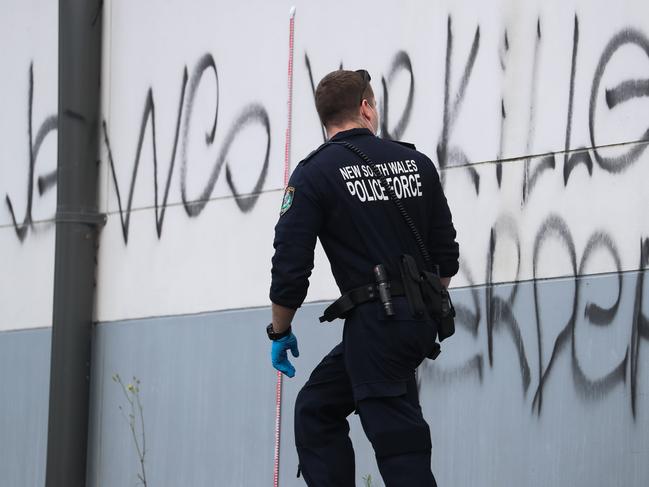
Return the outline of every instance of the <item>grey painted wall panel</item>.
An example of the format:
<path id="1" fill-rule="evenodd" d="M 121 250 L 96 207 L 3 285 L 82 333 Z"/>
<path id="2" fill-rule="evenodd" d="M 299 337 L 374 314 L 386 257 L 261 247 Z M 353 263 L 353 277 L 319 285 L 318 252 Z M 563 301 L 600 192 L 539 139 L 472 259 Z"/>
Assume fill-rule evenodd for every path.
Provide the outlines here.
<path id="1" fill-rule="evenodd" d="M 434 446 L 433 467 L 441 486 L 645 486 L 649 482 L 648 343 L 645 333 L 634 346 L 634 329 L 649 312 L 649 286 L 639 292 L 639 280 L 648 273 L 633 273 L 544 281 L 533 282 L 456 290 L 453 295 L 460 314 L 456 336 L 446 344 L 440 360 L 423 364 L 419 372 L 422 408 L 431 425 Z M 147 450 L 145 462 L 148 486 L 271 486 L 274 444 L 275 374 L 269 363 L 269 343 L 262 330 L 269 317 L 268 308 L 98 324 L 94 337 L 88 486 L 137 486 L 138 458 L 127 420 L 119 410 L 129 405 L 113 374 L 140 379 Z M 0 333 L 0 383 L 3 393 L 0 405 L 0 485 L 43 486 L 46 436 L 50 330 Z M 302 356 L 294 360 L 298 376 L 284 381 L 281 470 L 281 486 L 304 485 L 295 476 L 297 461 L 292 434 L 294 397 L 314 366 L 341 338 L 341 323 L 316 325 L 323 303 L 304 305 L 295 321 Z M 358 484 L 364 474 L 379 479 L 373 454 L 354 415 L 350 420 L 356 452 Z M 608 309 L 618 300 L 619 304 L 606 320 L 593 317 L 593 303 Z M 135 422 L 137 436 L 141 434 L 141 422 Z"/>
<path id="2" fill-rule="evenodd" d="M 23 331 L 9 332 L 0 332 L 0 485 L 10 487 L 43 487 L 45 479 L 45 466 L 47 439 L 51 334 L 51 329 L 32 329 Z"/>
<path id="3" fill-rule="evenodd" d="M 249 310 L 244 312 L 232 312 L 141 320 L 133 322 L 104 324 L 97 327 L 94 351 L 91 433 L 89 457 L 89 486 L 136 486 L 139 468 L 137 455 L 127 419 L 121 415 L 120 406 L 128 411 L 128 403 L 119 385 L 111 379 L 116 372 L 127 381 L 134 376 L 139 378 L 147 448 L 145 463 L 148 486 L 263 485 L 272 475 L 274 446 L 275 374 L 267 362 L 269 342 L 262 330 L 268 318 L 268 310 Z"/>
<path id="4" fill-rule="evenodd" d="M 433 440 L 433 469 L 440 485 L 465 486 L 645 486 L 649 484 L 649 417 L 647 412 L 649 384 L 649 343 L 641 338 L 637 352 L 638 368 L 635 377 L 630 367 L 635 308 L 649 315 L 649 289 L 645 285 L 642 296 L 637 295 L 639 281 L 646 273 L 633 273 L 536 282 L 536 301 L 533 282 L 456 290 L 453 294 L 457 309 L 462 310 L 456 335 L 443 346 L 444 352 L 437 361 L 426 361 L 419 369 L 420 396 L 424 413 L 430 424 Z M 330 348 L 328 330 L 305 327 L 311 333 L 300 333 L 302 357 L 297 368 L 304 374 Z M 357 452 L 357 479 L 368 473 L 377 478 L 378 472 L 356 417 L 351 417 L 352 436 Z M 284 438 L 282 486 L 303 485 L 295 479 L 296 453 L 287 445 L 292 433 L 292 422 L 285 412 L 282 432 Z M 592 303 L 611 308 L 619 294 L 619 306 L 608 322 L 592 325 Z M 291 407 L 304 378 L 303 374 L 299 380 L 288 381 L 285 396 L 285 410 Z M 298 318 L 298 323 L 313 322 L 321 309 L 307 307 Z M 635 381 L 636 415 L 632 410 L 631 384 Z M 493 340 L 491 366 L 489 358 L 489 329 Z M 539 363 L 538 336 L 543 344 Z M 541 408 L 537 399 L 540 390 L 543 398 Z M 505 302 L 497 308 L 499 296 Z M 556 357 L 548 367 L 553 352 Z M 486 306 L 488 295 L 491 309 Z"/>
<path id="5" fill-rule="evenodd" d="M 634 380 L 630 366 L 634 309 L 649 310 L 649 288 L 638 299 L 637 284 L 644 273 L 630 273 L 536 282 L 536 300 L 533 282 L 458 290 L 453 293 L 460 315 L 457 332 L 437 362 L 427 361 L 420 370 L 421 401 L 433 433 L 434 469 L 441 485 L 466 486 L 593 486 L 645 486 L 649 480 L 649 416 L 646 412 L 646 394 L 649 389 L 647 340 L 641 339 L 637 352 L 638 370 Z M 115 371 L 126 377 L 134 374 L 141 379 L 148 445 L 147 470 L 151 486 L 202 485 L 271 485 L 272 470 L 275 376 L 268 359 L 269 345 L 262 330 L 270 315 L 266 308 L 231 312 L 106 324 L 97 327 L 92 463 L 92 485 L 134 485 L 139 466 L 126 421 L 119 414 L 118 406 L 126 404 L 117 385 L 109 379 Z M 281 470 L 281 486 L 304 485 L 295 476 L 297 464 L 292 427 L 294 398 L 314 366 L 341 337 L 341 322 L 323 326 L 315 323 L 325 304 L 304 305 L 295 321 L 302 356 L 294 360 L 298 376 L 284 381 Z M 349 418 L 356 451 L 358 484 L 364 474 L 379 479 L 374 456 L 355 416 Z M 605 308 L 613 306 L 619 294 L 619 305 L 607 320 L 593 326 L 593 303 Z M 631 383 L 635 381 L 636 412 L 632 412 Z M 542 344 L 539 362 L 538 336 Z"/>

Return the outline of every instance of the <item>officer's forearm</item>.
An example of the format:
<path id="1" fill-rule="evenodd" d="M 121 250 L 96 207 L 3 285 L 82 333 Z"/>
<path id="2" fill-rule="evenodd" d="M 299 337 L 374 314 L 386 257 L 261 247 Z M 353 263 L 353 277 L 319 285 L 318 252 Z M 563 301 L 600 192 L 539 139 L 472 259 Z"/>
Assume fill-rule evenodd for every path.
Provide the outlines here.
<path id="1" fill-rule="evenodd" d="M 295 314 L 296 310 L 289 308 L 273 303 L 272 306 L 272 318 L 273 330 L 277 333 L 281 333 L 287 329 L 291 324 L 293 318 Z"/>

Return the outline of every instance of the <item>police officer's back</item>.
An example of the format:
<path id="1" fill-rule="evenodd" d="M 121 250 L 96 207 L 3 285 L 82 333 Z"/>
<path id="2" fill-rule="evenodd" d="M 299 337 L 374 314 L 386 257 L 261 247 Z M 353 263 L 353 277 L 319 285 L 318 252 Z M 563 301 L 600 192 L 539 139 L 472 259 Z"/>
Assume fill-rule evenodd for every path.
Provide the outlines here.
<path id="1" fill-rule="evenodd" d="M 336 282 L 342 293 L 372 280 L 372 269 L 376 263 L 386 263 L 394 270 L 394 258 L 402 253 L 419 254 L 415 242 L 373 170 L 382 171 L 419 229 L 443 277 L 456 274 L 458 252 L 450 214 L 435 167 L 430 159 L 410 146 L 377 138 L 367 128 L 355 128 L 335 134 L 331 141 L 348 141 L 378 163 L 373 169 L 342 145 L 326 144 L 297 165 L 291 178 L 282 215 L 277 225 L 275 243 L 276 253 L 273 260 L 272 302 L 292 308 L 298 308 L 305 297 L 313 258 L 313 249 L 317 234 L 330 261 Z"/>

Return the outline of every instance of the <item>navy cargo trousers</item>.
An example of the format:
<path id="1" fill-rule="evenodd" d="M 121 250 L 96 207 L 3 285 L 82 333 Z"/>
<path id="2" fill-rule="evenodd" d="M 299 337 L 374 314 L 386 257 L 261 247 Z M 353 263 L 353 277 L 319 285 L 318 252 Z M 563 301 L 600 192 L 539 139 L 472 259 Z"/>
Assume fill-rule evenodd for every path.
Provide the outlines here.
<path id="1" fill-rule="evenodd" d="M 347 417 L 355 411 L 359 415 L 363 429 L 374 449 L 379 470 L 386 487 L 435 487 L 436 483 L 431 470 L 431 447 L 430 430 L 421 412 L 415 378 L 415 370 L 432 348 L 436 334 L 435 324 L 431 320 L 413 320 L 404 298 L 396 298 L 394 304 L 396 316 L 387 319 L 378 303 L 368 303 L 360 306 L 351 312 L 345 323 L 342 342 L 323 358 L 297 396 L 295 407 L 295 439 L 302 474 L 309 487 L 355 487 L 355 464 Z"/>

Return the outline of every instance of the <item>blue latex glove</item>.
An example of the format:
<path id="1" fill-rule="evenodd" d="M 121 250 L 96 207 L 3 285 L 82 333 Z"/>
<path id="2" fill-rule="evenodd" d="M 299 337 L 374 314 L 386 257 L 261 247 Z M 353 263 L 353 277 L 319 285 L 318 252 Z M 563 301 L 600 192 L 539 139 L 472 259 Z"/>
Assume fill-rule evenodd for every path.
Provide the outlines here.
<path id="1" fill-rule="evenodd" d="M 298 344 L 297 339 L 292 332 L 288 335 L 278 340 L 272 342 L 271 355 L 272 364 L 274 368 L 288 376 L 290 378 L 294 377 L 295 373 L 295 369 L 289 361 L 287 357 L 287 350 L 290 350 L 294 358 L 299 356 Z"/>

